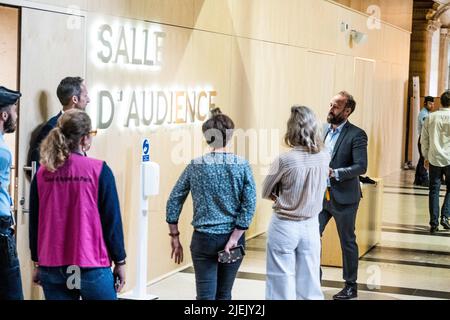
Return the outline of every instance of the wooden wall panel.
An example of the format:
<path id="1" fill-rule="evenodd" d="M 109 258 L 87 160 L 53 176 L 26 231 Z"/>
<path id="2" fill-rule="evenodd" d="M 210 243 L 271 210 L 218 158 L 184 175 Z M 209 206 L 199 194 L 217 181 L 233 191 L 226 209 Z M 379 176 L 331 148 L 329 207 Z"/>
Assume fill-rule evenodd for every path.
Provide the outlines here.
<path id="1" fill-rule="evenodd" d="M 231 0 L 194 0 L 194 22 L 195 28 L 199 29 L 227 34 L 234 34 L 232 16 L 232 4 Z"/>
<path id="2" fill-rule="evenodd" d="M 379 112 L 374 112 L 373 117 L 373 130 L 369 138 L 371 142 L 369 146 L 369 151 L 372 156 L 371 157 L 372 170 L 374 171 L 376 176 L 383 176 L 386 172 L 388 167 L 386 159 L 387 153 L 383 152 L 383 146 L 386 145 L 391 136 L 387 123 L 384 119 L 391 113 L 391 105 L 390 101 L 393 94 L 392 90 L 391 71 L 391 64 L 386 62 L 378 62 L 376 68 L 375 83 L 374 108 Z"/>
<path id="3" fill-rule="evenodd" d="M 373 117 L 378 111 L 373 104 L 374 97 L 375 67 L 375 61 L 371 60 L 365 60 L 357 58 L 355 61 L 355 89 L 354 96 L 357 103 L 356 109 L 353 115 L 351 115 L 350 120 L 365 130 L 368 136 L 368 137 L 372 137 L 372 133 L 374 132 L 374 126 Z M 374 170 L 374 164 L 371 157 L 369 157 L 368 175 L 373 177 L 375 173 Z M 369 146 L 373 140 L 369 139 Z"/>
<path id="4" fill-rule="evenodd" d="M 354 92 L 355 83 L 354 78 L 355 80 L 355 68 L 354 57 L 350 56 L 342 55 L 336 55 L 336 68 L 334 84 L 334 94 L 344 90 L 350 92 Z"/>
<path id="5" fill-rule="evenodd" d="M 308 51 L 302 48 L 290 47 L 289 50 L 289 65 L 285 66 L 288 68 L 288 79 L 289 79 L 287 88 L 288 90 L 288 103 L 290 107 L 295 104 L 306 105 L 308 104 L 307 98 L 309 94 L 307 86 L 305 85 L 310 79 L 312 75 L 308 73 L 307 58 L 308 60 Z M 283 123 L 283 130 L 286 129 L 286 123 L 288 118 L 286 117 L 286 122 Z"/>
<path id="6" fill-rule="evenodd" d="M 399 64 L 393 63 L 392 68 L 391 80 L 392 80 L 392 94 L 390 102 L 391 105 L 398 107 L 398 112 L 389 113 L 392 117 L 386 117 L 388 123 L 386 127 L 391 133 L 389 143 L 385 146 L 385 150 L 398 150 L 403 152 L 389 152 L 390 156 L 384 175 L 394 172 L 395 168 L 402 164 L 405 136 L 406 121 L 405 108 L 407 102 L 406 97 L 408 83 L 408 79 L 404 78 L 405 72 L 405 66 Z"/>
<path id="7" fill-rule="evenodd" d="M 277 1 L 267 0 L 249 0 L 245 1 L 235 0 L 231 0 L 232 6 L 232 11 L 233 27 L 236 35 L 243 37 L 281 43 L 287 43 L 289 35 L 289 20 L 285 17 L 289 17 L 289 4 L 291 0 L 281 0 Z"/>
<path id="8" fill-rule="evenodd" d="M 336 55 L 334 54 L 323 53 L 314 51 L 309 51 L 307 55 L 307 75 L 309 75 L 309 79 L 306 84 L 305 82 L 307 95 L 304 100 L 307 101 L 307 106 L 311 107 L 315 112 L 317 117 L 322 121 L 326 121 L 327 116 L 329 111 L 329 107 L 332 97 L 336 94 L 335 89 Z"/>
<path id="9" fill-rule="evenodd" d="M 19 12 L 17 9 L 8 7 L 0 6 L 0 30 L 3 31 L 0 36 L 0 84 L 11 89 L 17 89 L 18 69 L 18 46 L 19 42 L 18 38 L 19 34 Z"/>
<path id="10" fill-rule="evenodd" d="M 89 1 L 87 0 L 30 0 L 30 2 L 40 4 L 55 6 L 63 8 L 70 10 L 70 8 L 74 8 L 77 7 L 81 9 L 82 10 L 87 10 Z"/>
<path id="11" fill-rule="evenodd" d="M 86 11 L 108 15 L 112 15 L 125 18 L 132 18 L 156 22 L 183 26 L 192 28 L 194 25 L 194 0 L 97 0 L 93 1 L 83 0 L 30 0 L 30 2 L 58 7 L 67 12 L 79 8 Z M 196 4 L 201 5 L 201 3 Z"/>
<path id="12" fill-rule="evenodd" d="M 339 8 L 326 1 L 313 1 L 309 4 L 308 15 L 309 30 L 311 30 L 310 40 L 307 46 L 312 49 L 335 52 L 339 45 L 339 41 L 342 41 L 343 35 L 340 30 Z"/>
<path id="13" fill-rule="evenodd" d="M 289 9 L 288 15 L 285 19 L 289 19 L 289 27 L 288 31 L 289 35 L 289 39 L 288 40 L 290 45 L 296 46 L 304 48 L 308 47 L 311 38 L 315 33 L 309 31 L 312 25 L 311 14 L 310 10 L 312 2 L 316 2 L 313 0 L 291 0 L 289 4 L 288 3 Z"/>

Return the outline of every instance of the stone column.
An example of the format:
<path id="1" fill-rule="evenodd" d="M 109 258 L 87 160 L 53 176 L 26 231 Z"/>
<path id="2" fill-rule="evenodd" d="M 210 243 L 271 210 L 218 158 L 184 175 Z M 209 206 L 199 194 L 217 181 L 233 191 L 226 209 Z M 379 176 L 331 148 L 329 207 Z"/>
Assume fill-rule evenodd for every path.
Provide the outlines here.
<path id="1" fill-rule="evenodd" d="M 439 74 L 438 91 L 438 95 L 442 94 L 442 93 L 448 89 L 449 67 L 449 53 L 450 35 L 450 31 L 446 28 L 442 28 L 441 31 L 440 43 L 439 58 Z"/>
<path id="2" fill-rule="evenodd" d="M 430 88 L 431 67 L 432 47 L 432 41 L 434 33 L 441 27 L 441 22 L 434 20 L 428 20 L 426 29 L 427 31 L 425 35 L 425 62 L 424 69 L 425 67 L 424 78 L 420 80 L 421 86 L 420 90 L 421 92 L 421 96 L 426 96 L 430 94 L 429 90 Z"/>

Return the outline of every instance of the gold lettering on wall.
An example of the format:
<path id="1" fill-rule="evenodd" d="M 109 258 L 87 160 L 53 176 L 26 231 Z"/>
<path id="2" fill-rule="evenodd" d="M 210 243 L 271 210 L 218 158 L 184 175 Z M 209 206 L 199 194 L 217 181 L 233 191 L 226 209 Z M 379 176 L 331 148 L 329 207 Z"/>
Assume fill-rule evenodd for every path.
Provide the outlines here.
<path id="1" fill-rule="evenodd" d="M 186 124 L 199 122 L 203 122 L 208 117 L 209 111 L 215 107 L 214 99 L 217 95 L 217 91 L 209 91 L 205 90 L 197 91 L 162 91 L 130 90 L 126 92 L 122 91 L 118 93 L 107 90 L 100 90 L 98 93 L 97 128 L 102 129 L 108 129 L 115 122 L 114 119 L 120 114 L 120 110 L 126 110 L 125 120 L 123 124 L 124 128 L 139 127 L 161 126 L 171 124 Z M 122 99 L 113 100 L 113 96 L 118 96 Z"/>

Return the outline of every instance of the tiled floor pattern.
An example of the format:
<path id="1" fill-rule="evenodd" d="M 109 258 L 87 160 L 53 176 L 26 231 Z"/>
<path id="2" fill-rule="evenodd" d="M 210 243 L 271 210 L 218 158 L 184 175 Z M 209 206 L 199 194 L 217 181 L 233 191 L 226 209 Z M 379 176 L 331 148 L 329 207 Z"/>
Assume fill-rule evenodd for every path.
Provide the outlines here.
<path id="1" fill-rule="evenodd" d="M 412 186 L 414 171 L 403 171 L 385 178 L 382 238 L 380 244 L 360 259 L 359 274 L 359 300 L 409 300 L 450 299 L 450 232 L 442 230 L 434 235 L 429 234 L 428 193 L 426 188 Z M 247 242 L 247 253 L 234 286 L 233 300 L 263 300 L 265 292 L 266 237 L 263 235 Z M 152 285 L 148 289 L 149 293 L 157 295 L 161 300 L 195 300 L 195 281 L 192 267 Z M 332 295 L 338 292 L 342 286 L 342 269 L 323 267 L 323 289 L 326 299 L 331 299 Z M 445 193 L 443 188 L 441 194 L 441 202 Z"/>

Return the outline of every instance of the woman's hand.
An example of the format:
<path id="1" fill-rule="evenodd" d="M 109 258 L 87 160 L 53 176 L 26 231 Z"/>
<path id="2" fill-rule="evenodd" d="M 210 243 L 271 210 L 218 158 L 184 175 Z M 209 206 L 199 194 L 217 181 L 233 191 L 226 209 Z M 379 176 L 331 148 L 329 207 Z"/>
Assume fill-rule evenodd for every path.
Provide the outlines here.
<path id="1" fill-rule="evenodd" d="M 39 269 L 38 267 L 35 267 L 33 271 L 32 278 L 33 283 L 37 285 L 41 286 L 40 274 Z"/>
<path id="2" fill-rule="evenodd" d="M 177 237 L 172 237 L 171 241 L 172 251 L 171 258 L 174 259 L 175 259 L 175 263 L 180 264 L 183 262 L 184 257 L 183 252 L 183 248 L 180 242 L 179 237 L 180 236 L 175 236 Z"/>
<path id="3" fill-rule="evenodd" d="M 115 288 L 117 293 L 120 293 L 124 287 L 126 283 L 125 265 L 116 265 L 114 268 L 113 273 L 115 281 Z"/>
<path id="4" fill-rule="evenodd" d="M 230 253 L 230 249 L 237 247 L 239 241 L 243 235 L 245 231 L 236 229 L 232 234 L 230 237 L 230 238 L 224 249 L 228 254 Z"/>

